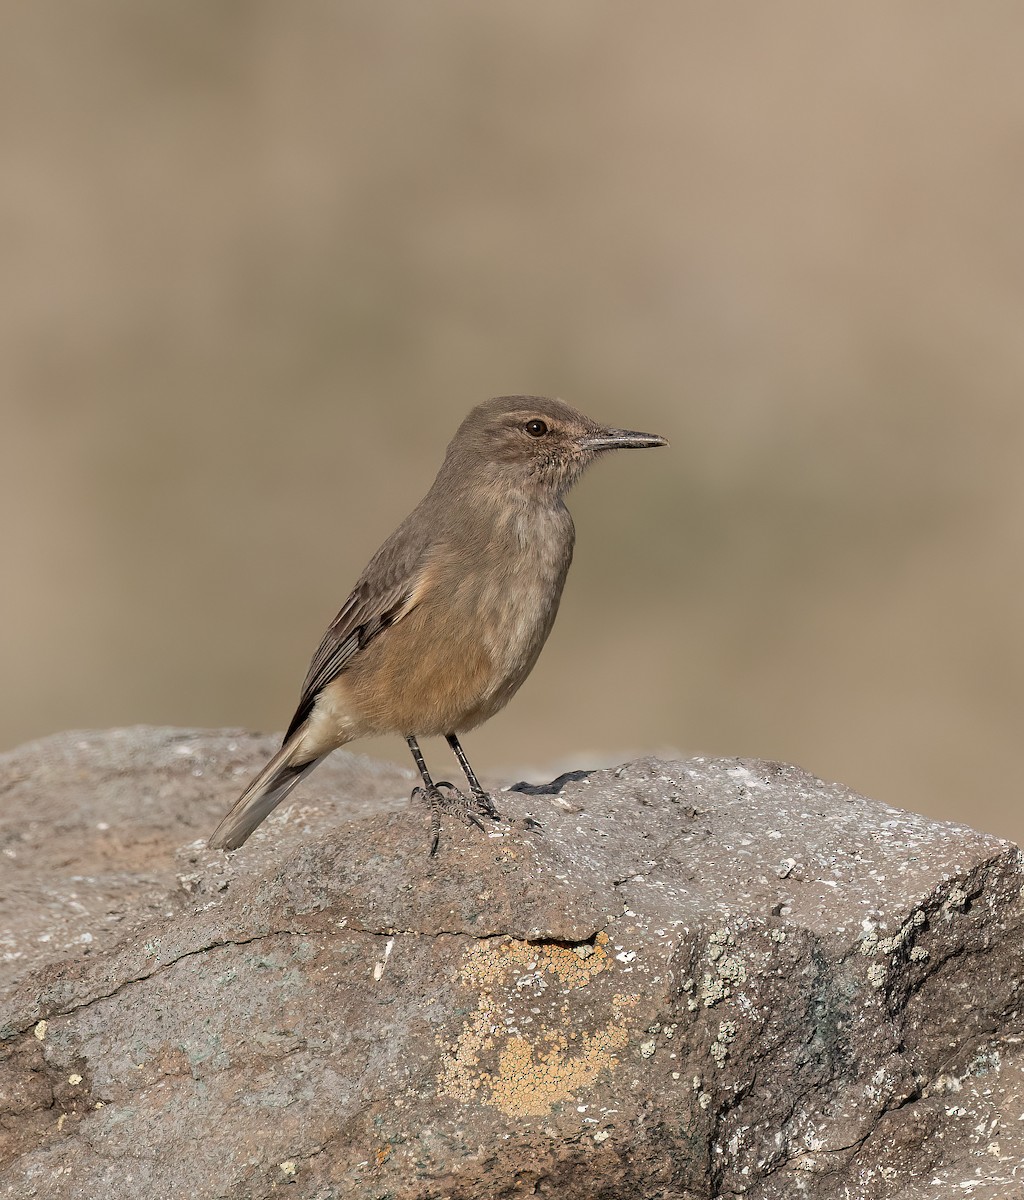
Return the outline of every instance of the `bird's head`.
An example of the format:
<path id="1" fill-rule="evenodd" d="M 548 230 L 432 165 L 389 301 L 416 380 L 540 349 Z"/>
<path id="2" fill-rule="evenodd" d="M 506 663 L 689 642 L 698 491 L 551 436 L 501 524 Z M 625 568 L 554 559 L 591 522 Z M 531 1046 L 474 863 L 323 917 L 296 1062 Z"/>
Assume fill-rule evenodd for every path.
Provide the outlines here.
<path id="1" fill-rule="evenodd" d="M 560 400 L 533 396 L 505 396 L 492 399 L 475 407 L 465 418 L 449 446 L 445 466 L 452 471 L 465 471 L 479 478 L 481 473 L 500 486 L 562 497 L 596 456 L 613 449 L 654 447 L 668 444 L 664 438 L 656 435 L 603 426 Z"/>

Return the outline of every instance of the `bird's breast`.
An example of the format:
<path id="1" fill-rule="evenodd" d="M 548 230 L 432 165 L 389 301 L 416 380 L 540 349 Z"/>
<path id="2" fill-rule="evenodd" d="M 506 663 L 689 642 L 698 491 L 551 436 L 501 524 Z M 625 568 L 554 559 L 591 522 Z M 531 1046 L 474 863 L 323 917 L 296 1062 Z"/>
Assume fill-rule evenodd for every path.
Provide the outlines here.
<path id="1" fill-rule="evenodd" d="M 573 528 L 569 513 L 526 512 L 508 506 L 503 519 L 470 523 L 458 537 L 438 544 L 432 552 L 419 602 L 402 619 L 375 639 L 345 670 L 346 684 L 363 733 L 394 731 L 427 735 L 468 731 L 500 710 L 525 680 L 550 632 L 572 556 Z"/>
<path id="2" fill-rule="evenodd" d="M 573 527 L 567 511 L 516 509 L 496 531 L 493 541 L 482 551 L 483 564 L 471 565 L 464 585 L 467 599 L 475 610 L 474 624 L 495 670 L 495 689 L 512 694 L 532 668 L 554 621 L 573 552 Z"/>

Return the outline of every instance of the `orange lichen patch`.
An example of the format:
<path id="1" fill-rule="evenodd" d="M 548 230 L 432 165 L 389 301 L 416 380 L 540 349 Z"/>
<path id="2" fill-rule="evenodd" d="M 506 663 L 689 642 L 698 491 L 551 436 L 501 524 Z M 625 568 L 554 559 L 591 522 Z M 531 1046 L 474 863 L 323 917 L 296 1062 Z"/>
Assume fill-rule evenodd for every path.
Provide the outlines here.
<path id="1" fill-rule="evenodd" d="M 462 981 L 471 985 L 486 985 L 494 983 L 505 976 L 511 968 L 521 971 L 538 971 L 553 975 L 567 989 L 583 987 L 597 974 L 610 965 L 611 961 L 606 948 L 609 941 L 608 934 L 602 931 L 596 935 L 592 947 L 588 942 L 576 947 L 547 943 L 537 944 L 513 939 L 495 946 L 489 942 L 482 942 L 468 952 L 466 963 L 460 973 Z"/>
<path id="2" fill-rule="evenodd" d="M 509 1115 L 541 1115 L 549 1112 L 555 1103 L 565 1100 L 592 1084 L 602 1070 L 610 1069 L 616 1061 L 615 1052 L 624 1048 L 628 1041 L 628 1033 L 622 1024 L 613 1020 L 594 1034 L 581 1033 L 579 1050 L 569 1055 L 565 1039 L 547 1050 L 538 1051 L 522 1036 L 509 1038 L 500 1056 L 497 1070 L 490 1081 L 490 1096 L 485 1099 Z"/>
<path id="3" fill-rule="evenodd" d="M 607 951 L 608 935 L 600 933 L 593 945 L 579 948 L 511 941 L 500 944 L 481 943 L 469 951 L 459 979 L 478 993 L 477 1004 L 445 1058 L 438 1080 L 438 1091 L 464 1103 L 474 1100 L 496 1106 L 509 1116 L 542 1115 L 592 1084 L 602 1070 L 611 1070 L 628 1041 L 624 1011 L 637 1002 L 637 996 L 616 994 L 597 1006 L 607 1012 L 607 1020 L 592 1028 L 594 1003 L 589 1004 L 589 1014 L 581 1012 L 582 1004 L 571 997 L 614 963 Z"/>

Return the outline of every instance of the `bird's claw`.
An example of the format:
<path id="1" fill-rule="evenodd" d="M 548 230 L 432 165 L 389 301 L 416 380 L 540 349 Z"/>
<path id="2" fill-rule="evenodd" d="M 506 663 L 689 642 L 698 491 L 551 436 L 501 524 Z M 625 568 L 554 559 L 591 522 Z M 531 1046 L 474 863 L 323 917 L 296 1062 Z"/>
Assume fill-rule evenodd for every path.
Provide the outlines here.
<path id="1" fill-rule="evenodd" d="M 411 797 L 414 801 L 421 799 L 429 803 L 431 839 L 430 856 L 436 856 L 440 837 L 442 812 L 450 813 L 469 825 L 474 825 L 482 832 L 487 832 L 480 815 L 497 816 L 497 812 L 491 812 L 479 808 L 479 798 L 467 796 L 449 781 L 441 781 L 430 786 L 419 786 L 414 789 Z M 493 803 L 489 806 L 493 811 Z"/>
<path id="2" fill-rule="evenodd" d="M 480 812 L 493 820 L 502 820 L 501 815 L 497 809 L 492 798 L 489 794 L 482 792 L 474 793 L 474 799 L 477 811 Z"/>
<path id="3" fill-rule="evenodd" d="M 490 795 L 481 791 L 473 791 L 471 796 L 468 796 L 450 781 L 443 780 L 434 784 L 435 790 L 448 789 L 452 795 L 445 798 L 445 807 L 462 816 L 469 814 L 483 815 L 494 820 L 501 820 L 501 816 Z M 416 790 L 423 793 L 423 787 Z"/>

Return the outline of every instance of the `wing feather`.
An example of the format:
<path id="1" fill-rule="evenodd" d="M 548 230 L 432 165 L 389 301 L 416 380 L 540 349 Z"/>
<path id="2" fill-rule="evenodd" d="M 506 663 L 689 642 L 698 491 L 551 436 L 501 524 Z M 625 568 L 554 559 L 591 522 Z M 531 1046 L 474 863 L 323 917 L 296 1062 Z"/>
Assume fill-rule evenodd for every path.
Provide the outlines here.
<path id="1" fill-rule="evenodd" d="M 303 686 L 298 706 L 284 738 L 285 743 L 311 712 L 320 693 L 363 650 L 377 637 L 412 611 L 424 594 L 428 580 L 428 565 L 425 551 L 410 562 L 411 555 L 398 553 L 386 554 L 386 546 L 375 557 L 327 630 L 313 658 Z"/>

